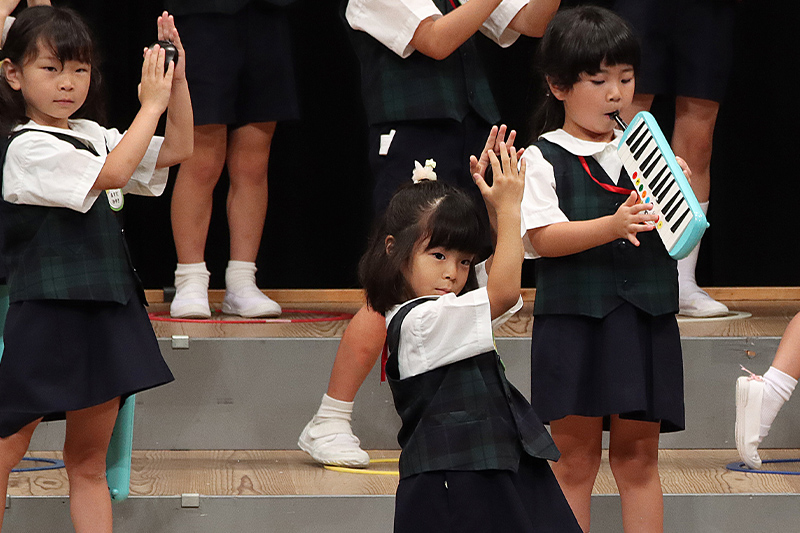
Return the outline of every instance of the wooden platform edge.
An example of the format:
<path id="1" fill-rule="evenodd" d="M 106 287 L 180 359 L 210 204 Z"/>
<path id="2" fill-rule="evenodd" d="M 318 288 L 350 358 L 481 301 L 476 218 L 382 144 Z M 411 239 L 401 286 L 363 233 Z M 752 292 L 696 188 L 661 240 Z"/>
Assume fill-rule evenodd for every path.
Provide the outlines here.
<path id="1" fill-rule="evenodd" d="M 323 303 L 332 303 L 339 302 L 353 304 L 359 304 L 364 302 L 363 290 L 359 289 L 275 289 L 262 291 L 269 297 L 282 304 Z M 800 300 L 800 287 L 706 287 L 705 289 L 713 298 L 723 301 L 787 301 Z M 164 303 L 164 290 L 145 290 L 148 303 Z M 224 297 L 224 290 L 209 290 L 209 299 L 211 303 L 221 303 Z M 523 300 L 529 302 L 534 300 L 536 289 L 532 288 L 522 289 Z"/>

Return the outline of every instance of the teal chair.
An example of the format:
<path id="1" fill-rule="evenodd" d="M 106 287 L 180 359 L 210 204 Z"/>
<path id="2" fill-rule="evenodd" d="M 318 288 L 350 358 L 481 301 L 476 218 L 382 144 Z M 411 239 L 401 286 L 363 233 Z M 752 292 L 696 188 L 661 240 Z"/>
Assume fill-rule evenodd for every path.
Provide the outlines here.
<path id="1" fill-rule="evenodd" d="M 120 409 L 112 435 L 106 460 L 107 468 L 106 476 L 112 501 L 121 501 L 126 499 L 129 495 L 133 430 L 135 399 L 135 395 L 130 395 Z M 3 347 L 3 331 L 9 304 L 8 289 L 6 285 L 0 285 L 0 360 L 2 359 Z"/>

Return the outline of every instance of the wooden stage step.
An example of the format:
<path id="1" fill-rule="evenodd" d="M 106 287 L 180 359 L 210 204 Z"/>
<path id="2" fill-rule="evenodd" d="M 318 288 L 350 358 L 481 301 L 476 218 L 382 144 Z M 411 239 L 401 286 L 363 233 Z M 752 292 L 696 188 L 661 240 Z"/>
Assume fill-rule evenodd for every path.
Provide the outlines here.
<path id="1" fill-rule="evenodd" d="M 329 470 L 314 462 L 304 452 L 292 450 L 152 450 L 134 451 L 132 463 L 131 497 L 173 496 L 191 493 L 209 496 L 347 495 L 394 495 L 398 479 L 396 462 L 377 463 L 364 470 L 354 469 L 352 473 Z M 749 473 L 727 470 L 726 464 L 739 460 L 735 450 L 691 450 L 666 449 L 659 451 L 660 471 L 664 494 L 800 494 L 800 476 Z M 65 469 L 12 473 L 8 491 L 10 496 L 68 496 L 68 486 Z M 603 451 L 602 465 L 594 488 L 594 495 L 619 494 L 608 464 L 607 452 Z M 800 459 L 800 449 L 768 449 L 762 451 L 762 459 Z M 369 450 L 372 459 L 396 459 L 400 452 L 393 450 Z M 32 457 L 60 459 L 61 452 L 43 451 L 28 453 Z M 784 465 L 783 469 L 800 472 L 800 465 Z M 31 466 L 28 461 L 20 466 Z"/>
<path id="2" fill-rule="evenodd" d="M 222 531 L 256 531 L 266 533 L 390 533 L 397 476 L 333 472 L 313 463 L 300 451 L 207 451 L 139 451 L 134 454 L 131 498 L 114 506 L 114 529 L 116 533 L 218 533 Z M 792 531 L 800 503 L 800 477 L 727 471 L 724 465 L 737 459 L 734 450 L 660 450 L 660 460 L 665 512 L 665 531 L 687 533 L 760 533 L 764 531 Z M 3 533 L 28 533 L 32 531 L 70 531 L 67 494 L 68 486 L 63 470 L 12 474 Z M 619 499 L 605 456 L 592 497 L 592 533 L 619 533 L 622 529 Z M 764 458 L 800 458 L 800 450 L 764 450 Z M 373 458 L 396 458 L 397 451 L 369 451 Z M 34 452 L 34 456 L 57 458 L 58 452 Z M 394 464 L 380 464 L 380 471 L 396 468 Z"/>
<path id="3" fill-rule="evenodd" d="M 729 317 L 709 319 L 695 319 L 678 316 L 682 337 L 780 337 L 791 319 L 800 309 L 800 287 L 740 287 L 736 288 L 706 288 L 708 292 L 728 306 L 732 313 Z M 159 338 L 168 338 L 174 335 L 187 335 L 193 338 L 206 338 L 233 337 L 237 338 L 272 337 L 321 338 L 340 337 L 347 325 L 349 320 L 308 323 L 289 323 L 272 321 L 243 323 L 239 317 L 214 314 L 215 321 L 176 322 L 159 319 L 153 321 L 154 330 Z M 289 290 L 263 291 L 287 309 L 303 309 L 355 314 L 363 303 L 363 294 L 361 290 L 349 289 L 345 290 Z M 499 337 L 530 337 L 535 289 L 523 289 L 524 307 L 495 333 Z M 151 312 L 168 319 L 169 303 L 164 303 L 162 291 L 146 291 Z M 224 291 L 211 290 L 209 297 L 213 309 L 219 311 Z"/>

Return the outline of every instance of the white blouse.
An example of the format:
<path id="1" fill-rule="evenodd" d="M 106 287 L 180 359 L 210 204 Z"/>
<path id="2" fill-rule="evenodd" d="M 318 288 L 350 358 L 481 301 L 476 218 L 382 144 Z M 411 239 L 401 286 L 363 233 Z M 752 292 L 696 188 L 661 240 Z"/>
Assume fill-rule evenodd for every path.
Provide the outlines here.
<path id="1" fill-rule="evenodd" d="M 543 156 L 540 150 L 535 146 L 528 146 L 523 155 L 526 165 L 525 187 L 521 209 L 522 226 L 521 230 L 526 258 L 535 259 L 541 256 L 536 252 L 527 236 L 527 230 L 543 227 L 554 223 L 567 222 L 568 218 L 560 209 L 553 167 Z M 596 142 L 579 139 L 562 130 L 558 129 L 544 134 L 539 137 L 555 143 L 575 156 L 594 157 L 615 184 L 618 182 L 622 168 L 622 162 L 616 149 L 623 132 L 615 129 L 615 138 L 610 142 Z"/>
<path id="2" fill-rule="evenodd" d="M 490 351 L 495 349 L 493 333 L 493 328 L 502 324 L 521 308 L 523 304 L 521 296 L 515 306 L 492 322 L 488 293 L 484 286 L 460 296 L 450 293 L 419 305 L 412 309 L 405 318 L 401 326 L 398 358 L 400 379 L 404 379 Z M 391 309 L 386 316 L 386 327 L 404 303 Z"/>
<path id="3" fill-rule="evenodd" d="M 3 170 L 3 198 L 10 203 L 55 207 L 63 207 L 84 213 L 90 209 L 101 192 L 92 188 L 105 162 L 107 155 L 120 141 L 124 134 L 115 129 L 107 129 L 90 120 L 78 119 L 69 121 L 70 130 L 40 125 L 32 121 L 16 127 L 15 131 L 21 129 L 32 129 L 44 132 L 51 131 L 69 135 L 93 148 L 99 155 L 95 155 L 87 150 L 79 150 L 72 145 L 47 133 L 28 132 L 17 137 L 10 144 Z M 154 136 L 142 160 L 122 192 L 148 196 L 157 196 L 163 193 L 168 179 L 168 168 L 156 169 L 155 166 L 164 137 Z"/>
<path id="4" fill-rule="evenodd" d="M 349 0 L 345 15 L 348 22 L 353 29 L 366 32 L 402 58 L 407 58 L 415 49 L 409 44 L 420 23 L 430 17 L 438 18 L 444 16 L 431 0 Z M 511 21 L 529 0 L 504 0 L 483 24 L 479 31 L 502 47 L 508 47 L 516 41 L 520 34 L 508 27 Z M 463 4 L 468 0 L 452 0 Z"/>

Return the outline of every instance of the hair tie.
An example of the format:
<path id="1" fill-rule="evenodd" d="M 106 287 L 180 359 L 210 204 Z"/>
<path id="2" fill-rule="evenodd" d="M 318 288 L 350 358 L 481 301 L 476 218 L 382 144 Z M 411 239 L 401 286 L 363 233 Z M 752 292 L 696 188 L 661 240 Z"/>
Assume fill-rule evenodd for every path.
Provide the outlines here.
<path id="1" fill-rule="evenodd" d="M 427 159 L 424 168 L 419 162 L 415 160 L 415 168 L 412 174 L 412 181 L 416 184 L 422 181 L 437 181 L 437 175 L 433 170 L 436 166 L 435 160 L 431 159 Z"/>

